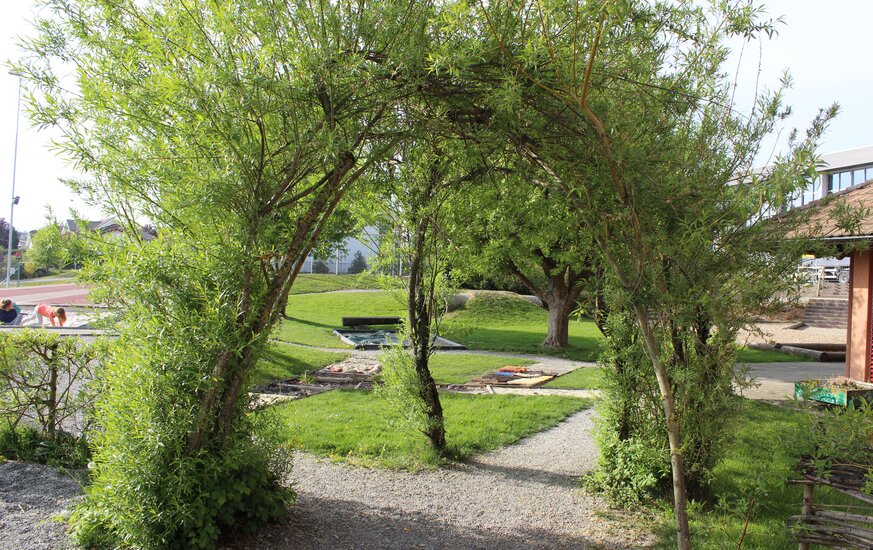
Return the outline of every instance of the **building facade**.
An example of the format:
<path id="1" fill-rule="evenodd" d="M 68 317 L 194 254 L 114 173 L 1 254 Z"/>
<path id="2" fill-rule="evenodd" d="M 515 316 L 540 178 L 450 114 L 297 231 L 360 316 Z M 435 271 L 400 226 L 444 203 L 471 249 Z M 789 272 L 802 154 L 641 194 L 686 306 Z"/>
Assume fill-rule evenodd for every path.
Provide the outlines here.
<path id="1" fill-rule="evenodd" d="M 795 198 L 794 206 L 801 206 L 813 202 L 831 194 L 851 188 L 873 179 L 873 145 L 865 147 L 822 155 L 823 166 L 819 169 L 819 174 L 807 187 L 804 191 Z"/>

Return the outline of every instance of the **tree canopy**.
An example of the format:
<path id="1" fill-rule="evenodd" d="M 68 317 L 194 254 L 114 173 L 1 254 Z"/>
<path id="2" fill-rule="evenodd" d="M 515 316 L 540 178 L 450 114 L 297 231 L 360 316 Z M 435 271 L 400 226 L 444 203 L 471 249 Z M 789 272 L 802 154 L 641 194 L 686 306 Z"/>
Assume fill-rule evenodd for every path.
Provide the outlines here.
<path id="1" fill-rule="evenodd" d="M 585 280 L 595 273 L 608 289 L 611 347 L 630 350 L 620 363 L 639 380 L 644 366 L 657 393 L 621 401 L 639 409 L 642 398 L 661 402 L 650 420 L 668 436 L 680 548 L 689 547 L 685 480 L 707 470 L 721 427 L 703 424 L 729 408 L 711 395 L 730 390 L 732 334 L 747 318 L 751 307 L 780 285 L 796 251 L 772 245 L 789 226 L 766 227 L 761 212 L 786 206 L 814 168 L 816 141 L 834 110 L 825 111 L 766 175 L 752 170 L 761 140 L 784 115 L 780 91 L 763 96 L 748 115 L 737 114 L 723 69 L 729 37 L 750 37 L 774 31 L 757 7 L 744 1 L 719 3 L 522 1 L 466 2 L 283 0 L 220 2 L 205 0 L 47 0 L 35 37 L 25 42 L 29 54 L 16 66 L 33 93 L 30 114 L 38 124 L 61 128 L 59 147 L 86 176 L 70 184 L 116 215 L 132 238 L 112 244 L 91 273 L 106 302 L 124 306 L 117 351 L 107 359 L 93 482 L 74 516 L 75 534 L 86 545 L 209 547 L 225 527 L 273 518 L 292 497 L 281 485 L 286 463 L 268 435 L 269 414 L 254 413 L 244 389 L 308 253 L 350 229 L 343 212 L 356 185 L 369 183 L 362 197 L 378 197 L 399 208 L 400 243 L 410 262 L 409 320 L 419 392 L 430 408 L 426 433 L 438 450 L 446 446 L 438 395 L 427 365 L 435 307 L 435 282 L 448 268 L 435 234 L 457 230 L 457 241 L 537 290 L 564 321 Z M 136 237 L 142 217 L 154 222 L 160 236 L 147 244 Z"/>

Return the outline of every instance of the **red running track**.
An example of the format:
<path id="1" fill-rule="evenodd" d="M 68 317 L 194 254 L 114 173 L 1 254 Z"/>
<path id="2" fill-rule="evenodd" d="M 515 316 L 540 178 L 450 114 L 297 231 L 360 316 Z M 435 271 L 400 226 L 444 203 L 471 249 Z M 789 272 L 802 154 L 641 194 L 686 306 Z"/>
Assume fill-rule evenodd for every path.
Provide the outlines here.
<path id="1" fill-rule="evenodd" d="M 58 285 L 51 285 L 23 287 L 0 288 L 0 298 L 9 298 L 18 304 L 27 305 L 35 305 L 41 303 L 46 303 L 57 306 L 64 305 L 93 305 L 88 297 L 89 288 L 76 284 L 60 284 Z"/>

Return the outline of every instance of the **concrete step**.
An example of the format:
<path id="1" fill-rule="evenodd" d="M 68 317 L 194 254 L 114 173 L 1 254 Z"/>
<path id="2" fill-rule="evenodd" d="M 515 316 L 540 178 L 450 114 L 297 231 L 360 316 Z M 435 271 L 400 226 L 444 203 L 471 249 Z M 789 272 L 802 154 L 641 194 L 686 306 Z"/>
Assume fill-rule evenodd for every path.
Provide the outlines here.
<path id="1" fill-rule="evenodd" d="M 848 299 L 820 298 L 811 298 L 808 303 L 804 313 L 804 323 L 811 327 L 834 328 L 846 328 L 848 319 Z"/>

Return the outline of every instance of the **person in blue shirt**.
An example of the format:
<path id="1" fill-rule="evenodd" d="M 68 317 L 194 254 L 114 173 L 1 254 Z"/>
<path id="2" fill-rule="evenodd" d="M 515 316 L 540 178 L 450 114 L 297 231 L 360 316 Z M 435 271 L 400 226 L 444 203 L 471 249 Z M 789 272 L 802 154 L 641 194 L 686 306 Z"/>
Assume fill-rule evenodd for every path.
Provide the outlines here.
<path id="1" fill-rule="evenodd" d="M 20 312 L 20 307 L 9 299 L 3 299 L 0 303 L 0 324 L 5 325 L 18 325 L 22 319 Z"/>

